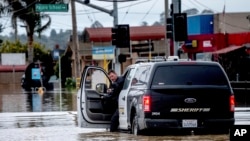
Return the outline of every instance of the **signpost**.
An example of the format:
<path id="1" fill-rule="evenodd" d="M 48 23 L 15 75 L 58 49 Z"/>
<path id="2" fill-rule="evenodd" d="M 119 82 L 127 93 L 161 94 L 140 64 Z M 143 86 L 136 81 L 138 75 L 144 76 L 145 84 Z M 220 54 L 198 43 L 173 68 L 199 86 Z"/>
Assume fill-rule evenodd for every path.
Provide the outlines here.
<path id="1" fill-rule="evenodd" d="M 65 4 L 61 3 L 59 4 L 36 4 L 35 6 L 36 12 L 68 12 L 68 4 Z"/>

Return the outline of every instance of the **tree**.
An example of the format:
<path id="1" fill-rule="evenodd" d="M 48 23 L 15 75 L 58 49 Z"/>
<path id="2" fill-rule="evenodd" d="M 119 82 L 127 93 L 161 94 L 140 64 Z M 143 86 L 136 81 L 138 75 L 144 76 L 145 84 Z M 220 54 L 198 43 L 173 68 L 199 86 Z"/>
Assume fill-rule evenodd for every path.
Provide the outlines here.
<path id="1" fill-rule="evenodd" d="M 3 30 L 3 27 L 1 23 L 0 26 L 0 34 Z"/>
<path id="2" fill-rule="evenodd" d="M 0 17 L 1 19 L 1 15 L 5 12 L 4 10 L 4 6 L 1 2 L 0 4 Z M 0 22 L 0 34 L 3 30 L 3 26 Z"/>
<path id="3" fill-rule="evenodd" d="M 205 9 L 200 13 L 205 14 L 213 14 L 215 13 L 211 10 Z"/>
<path id="4" fill-rule="evenodd" d="M 21 41 L 17 40 L 14 42 L 10 42 L 12 41 L 5 40 L 1 45 L 0 49 L 0 53 L 27 53 L 27 51 L 28 45 L 20 42 Z M 35 54 L 39 54 L 42 55 L 47 54 L 47 49 L 46 51 L 45 46 L 40 44 L 41 43 L 34 42 L 33 45 L 34 43 L 33 47 L 34 45 L 34 50 Z"/>
<path id="5" fill-rule="evenodd" d="M 146 21 L 142 21 L 144 22 L 141 22 L 141 26 L 148 26 L 148 23 Z"/>
<path id="6" fill-rule="evenodd" d="M 198 9 L 194 8 L 192 8 L 190 9 L 184 10 L 183 13 L 187 13 L 187 15 L 195 15 L 199 13 Z"/>
<path id="7" fill-rule="evenodd" d="M 56 37 L 57 35 L 56 30 L 54 29 L 52 29 L 50 33 L 50 37 Z"/>
<path id="8" fill-rule="evenodd" d="M 61 70 L 59 70 L 59 63 L 58 61 L 55 67 L 55 74 L 57 77 L 58 79 L 59 77 L 59 71 L 61 71 L 61 84 L 63 88 L 65 87 L 65 83 L 67 80 L 67 78 L 71 78 L 72 76 L 72 61 L 71 56 L 72 58 L 72 52 L 67 52 L 66 54 L 61 57 L 61 63 L 60 61 L 61 65 L 60 63 L 61 67 Z"/>
<path id="9" fill-rule="evenodd" d="M 28 46 L 28 61 L 31 62 L 33 61 L 34 54 L 33 45 L 33 37 L 34 33 L 38 33 L 39 37 L 40 36 L 42 32 L 50 26 L 51 20 L 50 16 L 46 14 L 41 13 L 37 13 L 35 10 L 35 5 L 37 2 L 38 1 L 28 0 L 4 0 L 4 2 L 8 3 L 10 6 L 4 8 L 12 14 L 11 19 L 13 29 L 14 28 L 16 36 L 17 34 L 17 19 L 19 19 L 24 24 L 20 27 L 24 27 L 26 29 Z M 55 0 L 40 0 L 40 3 L 49 3 Z M 41 25 L 43 18 L 49 20 L 45 23 L 47 24 Z"/>

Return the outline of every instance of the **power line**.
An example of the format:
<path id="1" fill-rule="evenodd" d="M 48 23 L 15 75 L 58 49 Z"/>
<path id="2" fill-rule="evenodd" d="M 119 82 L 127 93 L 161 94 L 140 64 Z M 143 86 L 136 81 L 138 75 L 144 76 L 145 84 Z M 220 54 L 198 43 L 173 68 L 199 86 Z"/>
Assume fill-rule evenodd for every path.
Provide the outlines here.
<path id="1" fill-rule="evenodd" d="M 131 2 L 130 5 L 127 10 L 123 17 L 123 20 L 122 18 L 121 22 L 122 24 L 129 11 L 131 7 L 133 2 Z"/>
<path id="2" fill-rule="evenodd" d="M 146 13 L 142 19 L 141 18 L 141 23 L 144 19 L 149 13 L 158 1 L 159 0 L 155 1 L 153 5 L 151 7 Z"/>

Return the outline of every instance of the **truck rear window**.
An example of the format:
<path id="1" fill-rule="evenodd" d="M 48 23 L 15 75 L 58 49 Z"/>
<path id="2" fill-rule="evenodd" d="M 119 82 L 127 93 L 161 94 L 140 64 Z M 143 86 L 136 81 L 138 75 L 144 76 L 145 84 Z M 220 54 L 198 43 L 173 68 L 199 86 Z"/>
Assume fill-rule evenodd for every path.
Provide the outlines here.
<path id="1" fill-rule="evenodd" d="M 155 85 L 228 85 L 226 76 L 225 75 L 221 68 L 216 66 L 212 66 L 192 65 L 183 65 L 181 66 L 168 66 L 158 67 L 153 78 L 152 84 Z"/>

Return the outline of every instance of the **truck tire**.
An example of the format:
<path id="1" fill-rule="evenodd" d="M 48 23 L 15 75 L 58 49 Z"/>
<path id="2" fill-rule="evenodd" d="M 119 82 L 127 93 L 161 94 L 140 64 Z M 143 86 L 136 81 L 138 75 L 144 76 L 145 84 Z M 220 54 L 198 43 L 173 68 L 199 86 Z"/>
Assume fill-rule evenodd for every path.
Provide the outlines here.
<path id="1" fill-rule="evenodd" d="M 135 135 L 140 135 L 141 133 L 140 128 L 139 130 L 138 119 L 136 115 L 135 115 L 132 122 L 132 134 Z"/>

